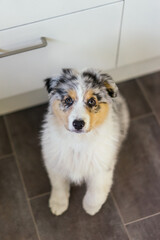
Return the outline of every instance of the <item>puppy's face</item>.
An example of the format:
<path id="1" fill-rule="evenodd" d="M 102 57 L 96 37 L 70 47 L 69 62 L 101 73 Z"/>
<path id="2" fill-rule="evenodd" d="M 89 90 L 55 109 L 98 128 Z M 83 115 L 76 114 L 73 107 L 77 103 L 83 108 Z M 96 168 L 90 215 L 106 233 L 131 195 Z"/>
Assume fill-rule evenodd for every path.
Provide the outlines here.
<path id="1" fill-rule="evenodd" d="M 100 72 L 93 70 L 87 70 L 81 73 L 79 73 L 72 69 L 63 69 L 62 74 L 56 77 L 51 78 L 44 80 L 49 94 L 51 107 L 53 111 L 53 113 L 56 117 L 58 121 L 64 125 L 66 129 L 72 132 L 81 133 L 89 132 L 90 131 L 103 123 L 107 116 L 109 108 L 109 104 L 112 98 L 116 97 L 117 93 L 117 88 L 111 77 L 106 74 L 101 74 Z"/>

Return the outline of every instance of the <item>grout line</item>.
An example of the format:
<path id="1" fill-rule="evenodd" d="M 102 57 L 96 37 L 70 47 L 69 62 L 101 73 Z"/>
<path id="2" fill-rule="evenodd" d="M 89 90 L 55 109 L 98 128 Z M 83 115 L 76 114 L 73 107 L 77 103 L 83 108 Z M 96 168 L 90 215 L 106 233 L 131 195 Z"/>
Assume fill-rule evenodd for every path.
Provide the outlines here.
<path id="1" fill-rule="evenodd" d="M 106 7 L 104 6 L 110 5 L 121 2 L 125 1 L 123 0 L 115 0 L 115 1 L 103 4 L 96 6 L 86 8 L 78 10 L 76 10 L 72 12 L 65 13 L 60 15 L 50 17 L 39 20 L 35 20 L 35 21 L 22 24 L 13 26 L 11 27 L 6 28 L 2 29 L 0 29 L 0 33 L 2 31 L 6 31 L 11 29 L 15 29 L 15 28 L 27 26 L 33 24 L 42 22 L 58 18 L 64 17 L 70 15 L 72 15 L 78 13 L 85 12 L 89 10 L 96 9 L 102 7 Z"/>
<path id="2" fill-rule="evenodd" d="M 124 15 L 125 1 L 123 1 L 122 12 L 120 24 L 119 35 L 117 46 L 116 56 L 115 67 L 117 68 L 118 67 L 118 63 L 120 50 L 121 39 L 122 33 L 122 26 Z"/>
<path id="3" fill-rule="evenodd" d="M 139 87 L 141 91 L 144 96 L 144 97 L 146 100 L 152 111 L 155 116 L 157 121 L 159 124 L 160 126 L 160 121 L 151 103 L 143 86 L 141 82 L 140 84 L 140 80 L 139 82 L 137 78 L 135 79 L 137 84 Z"/>
<path id="4" fill-rule="evenodd" d="M 126 223 L 125 226 L 138 222 L 144 220 L 151 218 L 155 216 L 160 215 L 160 212 L 153 214 L 139 219 Z"/>
<path id="5" fill-rule="evenodd" d="M 50 192 L 45 192 L 47 193 L 44 193 L 31 197 L 28 198 L 28 200 L 32 200 L 45 196 L 50 194 Z"/>
<path id="6" fill-rule="evenodd" d="M 118 205 L 114 197 L 112 192 L 111 191 L 111 196 L 113 200 L 115 206 L 119 215 L 124 228 L 126 234 L 129 240 L 131 240 L 131 238 L 128 231 L 123 219 L 123 217 L 121 213 Z"/>
<path id="7" fill-rule="evenodd" d="M 11 157 L 13 157 L 13 153 L 9 153 L 11 154 L 8 154 L 0 156 L 0 160 L 3 159 Z"/>
<path id="8" fill-rule="evenodd" d="M 13 155 L 15 159 L 17 167 L 21 181 L 21 184 L 22 182 L 24 192 L 28 207 L 29 211 L 30 214 L 35 228 L 38 239 L 39 240 L 41 240 L 40 237 L 37 226 L 35 220 L 32 210 L 30 202 L 28 199 L 27 194 L 27 189 L 26 189 L 23 177 L 19 164 L 18 158 L 15 150 L 14 145 L 12 141 L 12 139 L 9 128 L 9 125 L 8 125 L 6 117 L 4 115 L 4 120 L 6 128 L 8 135 L 11 145 L 12 151 L 13 151 Z"/>
<path id="9" fill-rule="evenodd" d="M 154 115 L 153 112 L 150 112 L 136 117 L 131 118 L 131 121 L 133 121 L 144 118 Z"/>

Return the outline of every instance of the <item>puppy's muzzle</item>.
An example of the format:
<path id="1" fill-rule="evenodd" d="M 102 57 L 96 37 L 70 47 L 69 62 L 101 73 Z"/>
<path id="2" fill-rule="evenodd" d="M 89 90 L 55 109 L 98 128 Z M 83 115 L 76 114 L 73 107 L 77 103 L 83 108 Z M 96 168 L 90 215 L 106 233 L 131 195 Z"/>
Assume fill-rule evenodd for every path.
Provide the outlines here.
<path id="1" fill-rule="evenodd" d="M 77 131 L 82 130 L 85 125 L 85 122 L 83 120 L 79 119 L 80 120 L 75 120 L 73 121 L 73 125 L 74 127 Z"/>

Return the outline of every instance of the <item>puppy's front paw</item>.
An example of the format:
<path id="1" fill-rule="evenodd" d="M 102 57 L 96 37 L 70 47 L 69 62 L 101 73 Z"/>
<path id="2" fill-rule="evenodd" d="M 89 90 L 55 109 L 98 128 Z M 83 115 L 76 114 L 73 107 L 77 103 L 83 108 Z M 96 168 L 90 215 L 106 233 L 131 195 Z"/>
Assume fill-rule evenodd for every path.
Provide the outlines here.
<path id="1" fill-rule="evenodd" d="M 97 205 L 93 206 L 88 203 L 87 202 L 85 198 L 83 200 L 83 207 L 87 214 L 88 212 L 89 215 L 93 215 L 92 216 L 96 214 L 100 209 L 102 205 Z"/>
<path id="2" fill-rule="evenodd" d="M 63 199 L 63 202 L 59 201 L 59 202 L 52 197 L 50 197 L 49 202 L 49 206 L 51 210 L 51 211 L 54 215 L 58 216 L 65 212 L 68 208 L 68 200 L 64 201 Z"/>

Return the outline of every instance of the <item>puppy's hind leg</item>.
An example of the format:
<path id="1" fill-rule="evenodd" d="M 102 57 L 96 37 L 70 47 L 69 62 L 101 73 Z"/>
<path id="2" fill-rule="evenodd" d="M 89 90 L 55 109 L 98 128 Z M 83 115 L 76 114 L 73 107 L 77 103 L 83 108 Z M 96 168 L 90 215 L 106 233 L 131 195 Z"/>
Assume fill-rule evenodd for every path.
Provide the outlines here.
<path id="1" fill-rule="evenodd" d="M 68 180 L 67 180 L 61 176 L 53 173 L 49 171 L 49 176 L 52 187 L 51 193 L 49 201 L 49 206 L 51 210 L 51 212 L 55 215 L 60 215 L 67 210 L 69 203 L 69 198 L 70 192 L 69 194 L 70 189 L 70 185 Z"/>

